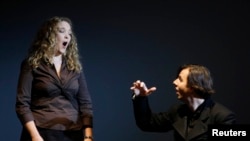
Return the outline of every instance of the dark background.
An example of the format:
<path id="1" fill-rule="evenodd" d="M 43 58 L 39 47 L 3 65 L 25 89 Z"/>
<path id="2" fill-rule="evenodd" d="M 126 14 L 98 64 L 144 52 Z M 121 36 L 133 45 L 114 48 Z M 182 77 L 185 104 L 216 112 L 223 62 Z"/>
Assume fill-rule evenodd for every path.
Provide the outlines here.
<path id="1" fill-rule="evenodd" d="M 20 64 L 38 28 L 45 19 L 55 16 L 66 16 L 72 20 L 77 38 L 90 93 L 92 97 L 94 109 L 94 133 L 96 141 L 104 140 L 115 141 L 142 141 L 159 141 L 172 140 L 172 132 L 166 133 L 151 133 L 143 132 L 136 127 L 133 115 L 130 87 L 133 81 L 139 79 L 145 81 L 149 87 L 156 86 L 158 90 L 150 96 L 150 103 L 154 112 L 165 111 L 172 104 L 177 102 L 175 92 L 172 83 L 176 74 L 177 67 L 184 63 L 199 63 L 208 67 L 214 77 L 214 86 L 217 92 L 213 98 L 225 105 L 237 114 L 238 123 L 249 124 L 250 90 L 249 84 L 250 78 L 250 68 L 249 19 L 249 2 L 245 0 L 230 1 L 226 0 L 213 2 L 207 0 L 189 1 L 170 1 L 166 0 L 138 1 L 116 1 L 120 2 L 86 0 L 82 2 L 71 0 L 45 1 L 37 0 L 32 1 L 18 0 L 1 0 L 0 5 L 0 61 L 1 67 L 0 72 L 0 141 L 18 141 L 21 129 L 21 125 L 15 114 L 15 102 L 16 88 Z"/>

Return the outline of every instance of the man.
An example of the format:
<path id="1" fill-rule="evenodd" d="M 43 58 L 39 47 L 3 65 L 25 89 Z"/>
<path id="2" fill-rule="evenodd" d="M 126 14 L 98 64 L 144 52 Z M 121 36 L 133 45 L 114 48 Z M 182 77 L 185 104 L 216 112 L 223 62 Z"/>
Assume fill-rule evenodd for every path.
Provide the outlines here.
<path id="1" fill-rule="evenodd" d="M 188 64 L 180 67 L 177 73 L 177 77 L 173 82 L 176 91 L 177 97 L 181 102 L 181 103 L 171 106 L 168 111 L 164 112 L 156 113 L 151 112 L 147 96 L 156 90 L 156 87 L 152 87 L 148 89 L 144 82 L 139 80 L 135 81 L 130 89 L 134 92 L 133 98 L 133 102 L 134 112 L 136 123 L 139 128 L 144 131 L 153 132 L 166 132 L 174 129 L 174 137 L 176 141 L 187 141 L 208 140 L 209 125 L 224 125 L 234 124 L 236 121 L 235 114 L 230 110 L 221 104 L 216 102 L 211 99 L 211 94 L 214 94 L 215 92 L 213 88 L 213 81 L 209 71 L 206 67 L 199 65 L 192 64 Z"/>

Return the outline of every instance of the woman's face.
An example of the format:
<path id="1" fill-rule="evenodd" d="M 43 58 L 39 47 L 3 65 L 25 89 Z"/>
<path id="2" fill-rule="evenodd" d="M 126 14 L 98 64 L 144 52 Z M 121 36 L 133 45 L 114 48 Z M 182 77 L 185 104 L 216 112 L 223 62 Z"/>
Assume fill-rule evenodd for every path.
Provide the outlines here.
<path id="1" fill-rule="evenodd" d="M 54 55 L 56 56 L 61 55 L 66 53 L 66 50 L 70 42 L 71 38 L 72 30 L 71 32 L 71 27 L 69 23 L 65 21 L 64 21 L 57 23 L 56 38 L 55 54 Z"/>

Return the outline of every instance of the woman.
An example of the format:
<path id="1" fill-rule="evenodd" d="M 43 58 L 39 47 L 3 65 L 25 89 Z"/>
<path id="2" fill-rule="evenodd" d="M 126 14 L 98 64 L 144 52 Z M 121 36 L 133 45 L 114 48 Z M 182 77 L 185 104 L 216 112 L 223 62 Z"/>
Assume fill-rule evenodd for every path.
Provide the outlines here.
<path id="1" fill-rule="evenodd" d="M 71 20 L 65 17 L 54 17 L 49 19 L 43 24 L 38 32 L 36 37 L 32 44 L 28 55 L 22 63 L 18 83 L 16 105 L 16 112 L 19 119 L 23 126 L 21 141 L 72 141 L 93 140 L 92 130 L 93 124 L 93 115 L 91 98 L 89 94 L 85 78 L 79 58 L 77 43 L 77 41 L 72 29 L 72 24 Z"/>

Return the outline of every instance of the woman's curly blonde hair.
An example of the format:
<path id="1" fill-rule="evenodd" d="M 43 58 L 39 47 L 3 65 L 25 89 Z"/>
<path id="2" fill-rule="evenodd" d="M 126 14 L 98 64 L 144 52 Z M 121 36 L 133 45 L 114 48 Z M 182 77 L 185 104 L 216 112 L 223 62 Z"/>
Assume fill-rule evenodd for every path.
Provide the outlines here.
<path id="1" fill-rule="evenodd" d="M 38 31 L 36 36 L 29 50 L 28 61 L 30 66 L 34 69 L 38 67 L 41 61 L 45 61 L 48 64 L 53 64 L 52 59 L 54 54 L 54 50 L 56 43 L 56 39 L 57 25 L 59 22 L 66 21 L 71 27 L 72 32 L 71 36 L 71 40 L 67 48 L 67 50 L 65 54 L 64 53 L 64 58 L 66 58 L 66 64 L 68 69 L 80 72 L 82 68 L 79 58 L 79 54 L 78 49 L 76 36 L 74 35 L 72 27 L 72 23 L 70 19 L 66 17 L 52 17 L 43 23 L 41 27 Z"/>

